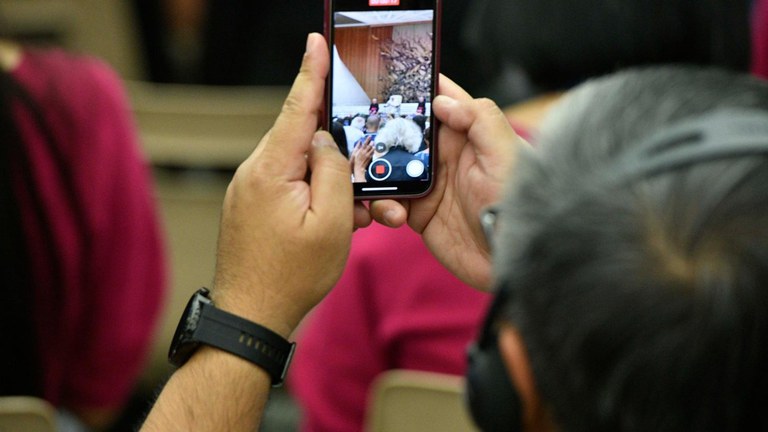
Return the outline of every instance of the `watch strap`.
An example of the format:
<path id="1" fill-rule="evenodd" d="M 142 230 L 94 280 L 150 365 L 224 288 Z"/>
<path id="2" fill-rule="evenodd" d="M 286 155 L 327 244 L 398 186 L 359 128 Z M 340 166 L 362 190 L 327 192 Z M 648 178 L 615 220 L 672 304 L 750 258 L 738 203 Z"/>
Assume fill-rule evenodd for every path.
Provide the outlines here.
<path id="1" fill-rule="evenodd" d="M 295 349 L 295 343 L 289 342 L 281 336 L 267 328 L 227 312 L 218 309 L 212 304 L 202 304 L 200 320 L 192 338 L 201 343 L 216 347 L 236 355 L 249 361 L 264 369 L 271 377 L 273 386 L 278 386 L 282 384 Z"/>

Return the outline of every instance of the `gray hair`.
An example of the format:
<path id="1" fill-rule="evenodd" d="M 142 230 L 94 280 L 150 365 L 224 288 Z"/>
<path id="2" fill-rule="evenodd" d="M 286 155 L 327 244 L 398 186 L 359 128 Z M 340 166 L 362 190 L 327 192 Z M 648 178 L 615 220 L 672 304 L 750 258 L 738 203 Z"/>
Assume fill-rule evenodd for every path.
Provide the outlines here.
<path id="1" fill-rule="evenodd" d="M 511 293 L 506 317 L 519 328 L 527 346 L 538 388 L 563 430 L 735 430 L 768 428 L 768 419 L 760 405 L 768 396 L 768 295 L 768 158 L 755 156 L 697 164 L 619 186 L 611 185 L 585 194 L 583 185 L 611 166 L 621 154 L 644 137 L 674 123 L 724 108 L 751 108 L 768 111 L 768 84 L 746 76 L 710 69 L 667 67 L 629 71 L 589 82 L 570 93 L 545 121 L 538 139 L 538 148 L 522 156 L 499 215 L 500 231 L 495 243 L 494 266 L 498 282 Z"/>

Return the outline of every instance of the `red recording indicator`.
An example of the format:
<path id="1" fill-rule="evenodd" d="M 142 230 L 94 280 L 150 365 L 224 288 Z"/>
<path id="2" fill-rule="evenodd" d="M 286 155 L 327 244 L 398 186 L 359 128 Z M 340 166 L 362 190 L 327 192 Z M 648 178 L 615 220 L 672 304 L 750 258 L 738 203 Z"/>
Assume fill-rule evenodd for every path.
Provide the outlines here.
<path id="1" fill-rule="evenodd" d="M 399 6 L 400 4 L 400 0 L 369 0 L 369 6 Z"/>

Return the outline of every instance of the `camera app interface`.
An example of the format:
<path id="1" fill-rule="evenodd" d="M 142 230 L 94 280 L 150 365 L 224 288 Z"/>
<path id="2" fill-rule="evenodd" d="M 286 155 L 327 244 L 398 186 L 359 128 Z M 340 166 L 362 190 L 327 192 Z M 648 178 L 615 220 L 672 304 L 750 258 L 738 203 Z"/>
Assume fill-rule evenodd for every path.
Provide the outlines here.
<path id="1" fill-rule="evenodd" d="M 374 11 L 336 12 L 333 17 L 334 35 L 331 93 L 331 132 L 340 149 L 349 159 L 352 179 L 355 183 L 370 183 L 429 180 L 431 128 L 432 121 L 431 104 L 433 84 L 433 28 L 434 12 L 430 10 Z"/>

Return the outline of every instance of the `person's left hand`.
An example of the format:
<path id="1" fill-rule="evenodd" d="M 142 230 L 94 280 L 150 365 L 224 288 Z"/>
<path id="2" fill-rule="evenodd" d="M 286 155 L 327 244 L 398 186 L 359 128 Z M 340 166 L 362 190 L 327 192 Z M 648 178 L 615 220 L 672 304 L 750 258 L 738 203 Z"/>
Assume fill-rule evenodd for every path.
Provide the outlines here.
<path id="1" fill-rule="evenodd" d="M 441 122 L 438 133 L 437 161 L 438 165 L 432 192 L 425 197 L 409 200 L 396 201 L 387 199 L 374 201 L 369 206 L 374 219 L 388 226 L 397 227 L 407 222 L 422 238 L 432 253 L 444 266 L 465 283 L 483 290 L 491 289 L 491 255 L 480 222 L 481 211 L 499 200 L 503 186 L 510 175 L 517 159 L 517 152 L 527 144 L 518 137 L 497 105 L 488 99 L 474 99 L 455 83 L 441 75 L 439 86 L 441 95 L 436 98 L 432 105 L 435 115 Z"/>
<path id="2" fill-rule="evenodd" d="M 331 136 L 326 132 L 317 132 L 330 56 L 324 39 L 318 34 L 311 34 L 307 41 L 307 48 L 300 71 L 276 122 L 253 153 L 237 170 L 226 194 L 221 222 L 213 296 L 217 306 L 266 326 L 287 338 L 305 314 L 323 298 L 340 277 L 348 255 L 353 227 L 353 195 L 348 162 L 339 152 Z M 358 227 L 366 225 L 367 210 L 359 209 Z"/>

